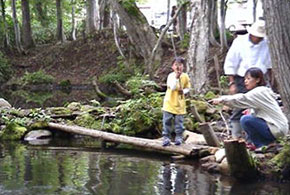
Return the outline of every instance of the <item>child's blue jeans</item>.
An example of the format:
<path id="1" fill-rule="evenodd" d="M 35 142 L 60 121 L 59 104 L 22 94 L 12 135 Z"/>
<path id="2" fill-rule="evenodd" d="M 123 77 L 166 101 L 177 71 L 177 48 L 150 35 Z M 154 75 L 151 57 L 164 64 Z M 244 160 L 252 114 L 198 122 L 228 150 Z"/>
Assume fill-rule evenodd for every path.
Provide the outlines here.
<path id="1" fill-rule="evenodd" d="M 176 137 L 182 137 L 182 134 L 184 130 L 184 126 L 183 123 L 184 119 L 184 115 L 178 115 L 174 114 L 164 111 L 163 112 L 163 130 L 162 135 L 165 137 L 170 138 L 171 136 L 172 129 L 173 123 L 171 122 L 174 122 L 174 126 L 176 135 Z"/>
<path id="2" fill-rule="evenodd" d="M 243 129 L 247 134 L 249 138 L 254 144 L 257 147 L 261 147 L 265 145 L 267 145 L 275 141 L 275 138 L 271 132 L 265 120 L 256 117 L 251 115 L 245 115 L 241 117 L 240 122 Z"/>

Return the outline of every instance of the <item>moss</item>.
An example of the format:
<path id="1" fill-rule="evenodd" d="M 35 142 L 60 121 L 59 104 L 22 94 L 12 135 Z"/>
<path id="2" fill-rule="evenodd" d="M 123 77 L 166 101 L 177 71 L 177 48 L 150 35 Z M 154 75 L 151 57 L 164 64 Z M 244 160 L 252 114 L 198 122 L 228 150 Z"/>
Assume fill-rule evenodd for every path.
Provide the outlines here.
<path id="1" fill-rule="evenodd" d="M 29 126 L 30 131 L 31 130 L 38 129 L 46 129 L 48 127 L 48 123 L 45 121 L 38 121 L 33 123 Z"/>
<path id="2" fill-rule="evenodd" d="M 211 91 L 209 91 L 205 94 L 204 98 L 207 100 L 209 100 L 214 98 L 217 96 Z"/>
<path id="3" fill-rule="evenodd" d="M 71 83 L 70 80 L 66 79 L 68 80 L 64 80 L 60 81 L 59 85 L 64 88 L 70 88 L 71 87 Z"/>
<path id="4" fill-rule="evenodd" d="M 71 102 L 71 103 L 67 105 L 67 108 L 71 110 L 72 111 L 77 111 L 81 109 L 81 103 L 77 102 Z"/>
<path id="5" fill-rule="evenodd" d="M 281 152 L 274 157 L 271 161 L 280 168 L 282 168 L 290 165 L 290 144 L 288 143 L 286 143 L 283 148 Z"/>
<path id="6" fill-rule="evenodd" d="M 47 110 L 49 110 L 51 114 L 60 115 L 67 115 L 72 114 L 72 110 L 68 109 L 69 108 L 59 107 L 52 107 Z"/>
<path id="7" fill-rule="evenodd" d="M 74 122 L 75 124 L 80 126 L 88 128 L 92 128 L 92 126 L 93 126 L 95 122 L 95 118 L 91 115 L 87 113 L 84 114 L 80 115 L 74 120 Z"/>
<path id="8" fill-rule="evenodd" d="M 23 137 L 27 130 L 28 129 L 14 122 L 10 122 L 0 133 L 0 138 L 4 140 L 19 140 Z"/>
<path id="9" fill-rule="evenodd" d="M 198 113 L 200 114 L 205 113 L 208 107 L 206 102 L 198 100 L 190 100 L 190 105 L 192 106 L 193 104 L 196 108 Z"/>

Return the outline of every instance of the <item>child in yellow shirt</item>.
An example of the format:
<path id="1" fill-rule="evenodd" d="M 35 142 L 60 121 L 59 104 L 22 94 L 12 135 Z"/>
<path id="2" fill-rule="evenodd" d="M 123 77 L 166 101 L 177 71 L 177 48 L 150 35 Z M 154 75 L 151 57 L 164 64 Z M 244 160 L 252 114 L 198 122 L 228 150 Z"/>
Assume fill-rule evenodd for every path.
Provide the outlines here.
<path id="1" fill-rule="evenodd" d="M 185 94 L 189 93 L 190 83 L 188 74 L 182 72 L 185 65 L 185 59 L 181 57 L 176 57 L 173 62 L 172 69 L 174 70 L 168 75 L 167 82 L 167 89 L 164 100 L 163 105 L 163 133 L 162 131 L 163 139 L 163 146 L 169 146 L 170 142 L 172 126 L 174 123 L 175 133 L 176 134 L 175 141 L 175 145 L 179 145 L 183 142 L 183 138 L 184 126 L 183 127 L 184 116 L 186 113 Z"/>

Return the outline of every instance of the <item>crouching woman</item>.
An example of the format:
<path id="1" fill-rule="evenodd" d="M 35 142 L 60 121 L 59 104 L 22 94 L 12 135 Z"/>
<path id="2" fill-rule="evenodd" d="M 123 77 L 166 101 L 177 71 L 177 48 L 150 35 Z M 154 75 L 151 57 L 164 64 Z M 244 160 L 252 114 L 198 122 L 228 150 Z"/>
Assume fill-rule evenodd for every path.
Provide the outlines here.
<path id="1" fill-rule="evenodd" d="M 270 88 L 266 87 L 266 83 L 264 79 L 262 71 L 258 68 L 251 68 L 246 71 L 245 77 L 245 86 L 249 91 L 244 94 L 227 95 L 216 98 L 211 100 L 212 103 L 215 104 L 223 103 L 232 107 L 241 108 L 247 108 L 251 109 L 251 114 L 242 116 L 240 120 L 241 125 L 243 129 L 247 134 L 249 138 L 257 148 L 270 144 L 278 138 L 285 136 L 288 132 L 289 128 L 287 119 L 283 113 L 276 100 L 274 92 Z"/>

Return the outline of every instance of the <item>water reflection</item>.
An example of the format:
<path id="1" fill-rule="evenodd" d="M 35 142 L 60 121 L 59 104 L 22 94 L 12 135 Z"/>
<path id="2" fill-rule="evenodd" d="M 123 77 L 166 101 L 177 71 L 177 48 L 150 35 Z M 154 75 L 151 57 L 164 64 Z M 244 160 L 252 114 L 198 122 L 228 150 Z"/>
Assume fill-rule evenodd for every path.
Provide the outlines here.
<path id="1" fill-rule="evenodd" d="M 240 194 L 287 194 L 290 190 L 288 185 L 271 183 L 259 183 L 245 184 L 235 183 L 228 179 L 223 179 L 218 176 L 210 175 L 200 170 L 198 164 L 190 161 L 180 162 L 171 162 L 169 158 L 165 156 L 156 155 L 134 151 L 129 153 L 128 151 L 123 152 L 119 149 L 114 151 L 107 150 L 103 150 L 96 148 L 88 150 L 80 147 L 64 147 L 60 148 L 53 146 L 37 147 L 11 142 L 13 143 L 0 143 L 0 194 L 105 194 L 116 195 L 123 194 L 130 195 L 141 194 L 148 195 L 159 194 L 163 195 L 180 194 L 198 195 L 229 194 L 233 195 Z"/>

